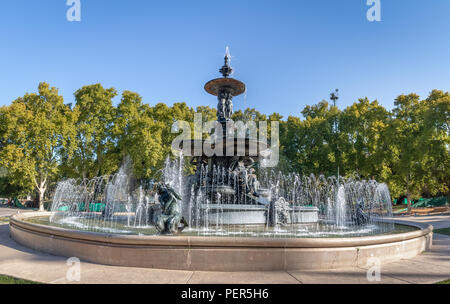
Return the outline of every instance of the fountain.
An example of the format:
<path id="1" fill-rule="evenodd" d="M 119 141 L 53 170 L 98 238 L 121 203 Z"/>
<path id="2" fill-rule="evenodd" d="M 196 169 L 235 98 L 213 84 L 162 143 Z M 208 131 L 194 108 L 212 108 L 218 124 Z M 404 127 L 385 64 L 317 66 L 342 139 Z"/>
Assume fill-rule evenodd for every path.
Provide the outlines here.
<path id="1" fill-rule="evenodd" d="M 128 160 L 116 174 L 87 180 L 65 180 L 58 183 L 50 213 L 30 213 L 16 216 L 11 219 L 11 235 L 17 241 L 33 248 L 61 255 L 76 256 L 92 262 L 115 265 L 177 269 L 216 270 L 228 271 L 321 268 L 335 268 L 360 265 L 375 253 L 383 262 L 417 255 L 431 245 L 432 228 L 418 224 L 400 225 L 392 220 L 391 200 L 387 186 L 372 180 L 357 180 L 340 177 L 304 176 L 295 173 L 283 174 L 275 168 L 263 168 L 262 164 L 272 152 L 265 142 L 258 140 L 248 132 L 240 136 L 232 119 L 233 109 L 232 98 L 245 92 L 246 88 L 243 82 L 230 77 L 232 70 L 228 48 L 224 64 L 220 71 L 223 77 L 209 81 L 204 90 L 218 98 L 217 119 L 214 136 L 203 140 L 185 139 L 178 147 L 178 157 L 172 160 L 168 158 L 162 171 L 162 179 L 158 182 L 151 180 L 138 183 L 133 177 Z M 190 157 L 185 152 L 212 142 L 217 153 L 212 155 L 203 151 Z M 184 175 L 186 165 L 195 166 L 195 174 Z"/>

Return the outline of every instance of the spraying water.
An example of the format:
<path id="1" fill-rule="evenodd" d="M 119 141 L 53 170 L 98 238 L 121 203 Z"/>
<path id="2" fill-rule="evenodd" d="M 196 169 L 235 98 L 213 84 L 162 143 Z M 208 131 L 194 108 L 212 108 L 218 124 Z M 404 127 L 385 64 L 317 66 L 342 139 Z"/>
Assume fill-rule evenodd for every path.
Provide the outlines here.
<path id="1" fill-rule="evenodd" d="M 275 171 L 265 170 L 260 174 L 260 193 L 266 193 L 256 200 L 245 193 L 239 178 L 252 179 L 246 174 L 238 177 L 235 172 L 219 167 L 209 168 L 207 164 L 199 170 L 200 186 L 190 183 L 188 178 L 184 176 L 184 160 L 182 155 L 174 161 L 166 160 L 162 175 L 164 182 L 180 193 L 183 199 L 181 203 L 182 213 L 189 225 L 188 233 L 200 235 L 275 236 L 293 237 L 339 235 L 356 235 L 387 232 L 393 229 L 393 225 L 380 223 L 384 218 L 392 216 L 391 200 L 387 186 L 372 180 L 358 180 L 319 176 L 303 176 L 295 174 L 285 175 Z M 84 230 L 104 232 L 156 234 L 152 221 L 152 211 L 158 204 L 157 197 L 153 190 L 154 181 L 147 181 L 136 185 L 130 171 L 130 164 L 124 164 L 116 174 L 87 180 L 66 180 L 59 183 L 55 192 L 51 209 L 50 222 L 62 226 Z M 278 208 L 272 215 L 278 222 L 269 218 L 270 208 Z M 212 178 L 206 173 L 212 171 Z"/>

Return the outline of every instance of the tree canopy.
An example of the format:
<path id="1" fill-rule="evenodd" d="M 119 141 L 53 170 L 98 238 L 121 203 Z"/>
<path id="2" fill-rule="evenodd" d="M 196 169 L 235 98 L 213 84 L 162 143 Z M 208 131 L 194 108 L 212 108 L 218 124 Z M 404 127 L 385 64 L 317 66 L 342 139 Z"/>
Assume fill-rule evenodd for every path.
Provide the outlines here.
<path id="1" fill-rule="evenodd" d="M 43 210 L 43 198 L 49 182 L 57 176 L 61 160 L 61 152 L 63 148 L 67 151 L 67 155 L 71 156 L 74 146 L 70 139 L 76 135 L 73 126 L 75 115 L 68 106 L 64 105 L 62 96 L 58 95 L 58 90 L 45 83 L 41 83 L 38 88 L 38 93 L 27 94 L 17 99 L 8 107 L 1 107 L 2 125 L 2 147 L 0 151 L 0 165 L 8 170 L 8 176 L 12 185 L 37 191 L 41 202 L 40 210 Z"/>
<path id="2" fill-rule="evenodd" d="M 115 172 L 126 157 L 131 158 L 136 178 L 152 178 L 163 165 L 165 158 L 171 153 L 171 143 L 178 134 L 172 132 L 172 124 L 178 120 L 188 121 L 193 129 L 194 113 L 202 113 L 204 122 L 216 119 L 216 110 L 207 106 L 192 108 L 185 103 L 174 103 L 171 107 L 161 102 L 153 105 L 144 103 L 140 94 L 124 90 L 116 107 L 113 100 L 118 94 L 115 88 L 105 88 L 100 84 L 84 86 L 74 93 L 76 103 L 73 108 L 65 104 L 57 89 L 46 83 L 40 83 L 37 93 L 26 94 L 13 101 L 11 105 L 0 107 L 0 195 L 37 192 L 41 202 L 48 186 L 63 178 L 90 178 Z M 376 101 L 364 97 L 342 110 L 324 101 L 297 110 L 299 115 L 291 115 L 285 119 L 276 112 L 266 116 L 255 109 L 238 110 L 233 115 L 233 120 L 250 121 L 266 121 L 270 130 L 270 121 L 278 121 L 280 129 L 280 157 L 279 170 L 294 171 L 307 175 L 311 174 L 340 175 L 348 177 L 369 179 L 373 178 L 387 183 L 394 198 L 405 195 L 409 201 L 423 195 L 449 194 L 450 172 L 449 144 L 450 96 L 448 92 L 433 90 L 425 100 L 413 93 L 398 96 L 391 111 L 387 110 Z"/>

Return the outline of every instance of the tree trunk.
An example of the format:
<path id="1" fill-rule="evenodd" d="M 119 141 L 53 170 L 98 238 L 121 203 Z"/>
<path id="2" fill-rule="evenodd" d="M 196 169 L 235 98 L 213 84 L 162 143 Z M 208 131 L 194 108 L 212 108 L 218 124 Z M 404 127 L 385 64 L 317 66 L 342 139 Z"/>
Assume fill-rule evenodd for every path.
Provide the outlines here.
<path id="1" fill-rule="evenodd" d="M 42 189 L 38 189 L 39 195 L 39 210 L 40 212 L 44 212 L 45 211 L 44 206 L 44 197 L 45 189 L 41 190 Z"/>
<path id="2" fill-rule="evenodd" d="M 407 190 L 407 214 L 411 214 L 412 208 L 411 198 L 411 194 L 409 190 L 409 187 Z"/>
<path id="3" fill-rule="evenodd" d="M 44 196 L 46 189 L 46 184 L 47 178 L 42 179 L 44 180 L 41 179 L 41 181 L 37 187 L 37 189 L 39 196 L 39 210 L 40 212 L 44 212 L 45 211 L 44 206 Z"/>

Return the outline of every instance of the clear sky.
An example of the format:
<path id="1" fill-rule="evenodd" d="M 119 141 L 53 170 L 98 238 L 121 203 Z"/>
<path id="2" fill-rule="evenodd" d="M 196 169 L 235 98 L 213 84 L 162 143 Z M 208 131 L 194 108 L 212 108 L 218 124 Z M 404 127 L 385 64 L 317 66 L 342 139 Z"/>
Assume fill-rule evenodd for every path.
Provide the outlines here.
<path id="1" fill-rule="evenodd" d="M 277 112 L 285 116 L 299 115 L 304 106 L 327 98 L 332 90 L 340 88 L 339 106 L 344 107 L 366 96 L 371 99 L 377 99 L 387 108 L 392 108 L 395 96 L 413 91 L 424 97 L 434 88 L 449 91 L 450 84 L 450 0 L 381 0 L 381 22 L 369 22 L 366 17 L 367 9 L 366 0 L 229 0 L 225 1 L 211 0 L 131 0 L 81 0 L 81 22 L 68 22 L 66 18 L 68 7 L 65 0 L 0 0 L 0 105 L 10 104 L 17 97 L 36 90 L 39 82 L 45 81 L 59 88 L 67 103 L 74 101 L 73 93 L 82 86 L 99 82 L 106 87 L 115 87 L 118 91 L 131 90 L 142 95 L 145 103 L 153 105 L 158 102 L 185 102 L 190 106 L 207 105 L 216 107 L 216 99 L 204 92 L 203 85 L 209 80 L 220 76 L 218 70 L 222 65 L 226 45 L 230 46 L 234 76 L 247 84 L 247 95 L 235 98 L 235 109 L 253 107 L 266 114 Z"/>

